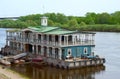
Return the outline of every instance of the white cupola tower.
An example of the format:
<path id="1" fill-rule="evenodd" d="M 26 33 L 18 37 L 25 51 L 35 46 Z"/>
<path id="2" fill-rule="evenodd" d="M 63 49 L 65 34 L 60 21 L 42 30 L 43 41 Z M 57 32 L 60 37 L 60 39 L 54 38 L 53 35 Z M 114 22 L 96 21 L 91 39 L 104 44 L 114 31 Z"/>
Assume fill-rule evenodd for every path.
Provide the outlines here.
<path id="1" fill-rule="evenodd" d="M 43 16 L 42 18 L 41 16 L 41 26 L 47 26 L 48 22 L 47 21 L 48 17 Z"/>

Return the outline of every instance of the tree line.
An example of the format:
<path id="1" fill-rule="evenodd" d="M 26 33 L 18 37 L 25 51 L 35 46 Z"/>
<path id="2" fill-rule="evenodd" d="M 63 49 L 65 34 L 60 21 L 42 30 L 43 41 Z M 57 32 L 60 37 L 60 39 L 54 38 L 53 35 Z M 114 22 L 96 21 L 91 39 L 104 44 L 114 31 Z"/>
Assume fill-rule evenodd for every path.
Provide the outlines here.
<path id="1" fill-rule="evenodd" d="M 116 12 L 109 14 L 111 13 L 105 13 L 107 12 L 102 13 L 98 13 L 90 12 L 86 13 L 85 16 L 67 16 L 61 13 L 51 13 L 39 14 L 35 14 L 24 16 L 19 17 L 17 20 L 12 20 L 8 19 L 0 20 L 0 27 L 3 28 L 25 28 L 30 26 L 34 27 L 35 26 L 40 26 L 40 17 L 44 16 L 48 17 L 48 26 L 60 27 L 65 28 L 71 30 L 88 31 L 107 31 L 116 32 L 120 32 L 120 11 L 116 11 Z"/>

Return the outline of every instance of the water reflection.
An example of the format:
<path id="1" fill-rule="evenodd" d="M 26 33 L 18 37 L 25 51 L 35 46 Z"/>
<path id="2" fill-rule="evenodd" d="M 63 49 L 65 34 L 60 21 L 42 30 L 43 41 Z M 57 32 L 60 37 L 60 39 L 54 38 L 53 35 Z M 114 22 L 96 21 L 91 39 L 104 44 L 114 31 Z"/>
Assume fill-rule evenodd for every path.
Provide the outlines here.
<path id="1" fill-rule="evenodd" d="M 30 64 L 28 65 L 20 65 L 12 67 L 12 69 L 15 68 L 13 69 L 18 71 L 18 72 L 27 76 L 31 79 L 95 79 L 95 74 L 99 74 L 105 70 L 105 66 L 101 65 L 103 66 L 90 67 L 84 68 L 75 69 L 67 70 L 63 70 L 49 67 L 35 66 L 34 66 Z"/>

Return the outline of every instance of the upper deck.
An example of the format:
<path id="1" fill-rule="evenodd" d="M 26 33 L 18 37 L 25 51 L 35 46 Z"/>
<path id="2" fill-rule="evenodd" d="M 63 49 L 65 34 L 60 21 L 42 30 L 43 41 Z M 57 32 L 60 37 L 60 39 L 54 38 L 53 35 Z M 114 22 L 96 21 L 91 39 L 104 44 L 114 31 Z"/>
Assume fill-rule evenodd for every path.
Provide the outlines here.
<path id="1" fill-rule="evenodd" d="M 78 46 L 82 45 L 80 46 L 85 45 L 95 45 L 94 40 L 95 33 L 83 32 L 69 31 L 63 30 L 65 31 L 61 30 L 63 31 L 59 30 L 51 31 L 42 33 L 37 31 L 37 32 L 30 30 L 26 29 L 28 30 L 20 31 L 7 31 L 7 41 L 19 42 L 22 43 L 26 44 L 39 45 L 45 46 L 60 47 L 72 46 L 76 46 L 80 45 Z"/>

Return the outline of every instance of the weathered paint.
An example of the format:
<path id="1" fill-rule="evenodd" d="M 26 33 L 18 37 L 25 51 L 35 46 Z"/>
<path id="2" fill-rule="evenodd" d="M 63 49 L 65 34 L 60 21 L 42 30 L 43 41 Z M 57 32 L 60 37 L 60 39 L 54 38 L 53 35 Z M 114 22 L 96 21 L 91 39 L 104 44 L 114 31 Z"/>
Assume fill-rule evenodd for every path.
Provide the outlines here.
<path id="1" fill-rule="evenodd" d="M 91 55 L 92 50 L 92 46 L 93 47 L 95 46 L 88 45 L 84 46 L 72 46 L 61 48 L 65 51 L 62 52 L 62 54 L 64 57 L 64 58 L 69 55 L 68 51 L 69 53 L 69 49 L 71 53 L 70 53 L 72 57 L 79 57 L 84 56 Z M 85 54 L 85 49 L 87 49 L 86 52 Z"/>

